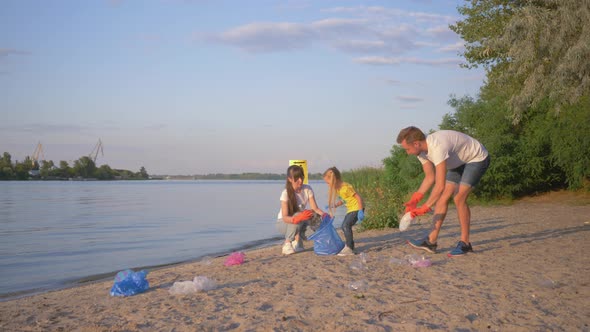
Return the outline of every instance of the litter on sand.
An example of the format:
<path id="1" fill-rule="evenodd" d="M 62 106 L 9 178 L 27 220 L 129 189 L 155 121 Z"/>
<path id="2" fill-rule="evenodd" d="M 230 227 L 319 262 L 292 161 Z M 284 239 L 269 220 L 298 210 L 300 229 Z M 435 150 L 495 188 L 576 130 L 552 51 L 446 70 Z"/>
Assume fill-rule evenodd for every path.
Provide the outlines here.
<path id="1" fill-rule="evenodd" d="M 175 282 L 169 290 L 170 294 L 174 295 L 185 294 L 189 294 L 201 291 L 206 291 L 215 289 L 217 286 L 215 280 L 209 278 L 205 276 L 197 276 L 191 281 L 183 281 Z"/>
<path id="2" fill-rule="evenodd" d="M 148 272 L 144 270 L 138 272 L 134 272 L 131 268 L 123 271 L 118 272 L 115 278 L 114 283 L 112 287 L 110 292 L 111 296 L 131 296 L 146 291 L 149 287 L 149 283 L 146 278 Z"/>

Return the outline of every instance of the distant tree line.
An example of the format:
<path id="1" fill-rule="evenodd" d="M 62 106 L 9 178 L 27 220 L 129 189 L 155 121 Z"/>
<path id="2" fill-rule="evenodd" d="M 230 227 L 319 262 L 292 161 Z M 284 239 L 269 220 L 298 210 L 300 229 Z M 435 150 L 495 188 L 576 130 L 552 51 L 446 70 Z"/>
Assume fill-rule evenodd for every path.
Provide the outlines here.
<path id="1" fill-rule="evenodd" d="M 65 161 L 60 161 L 57 167 L 52 160 L 34 161 L 28 156 L 22 161 L 18 161 L 12 162 L 11 155 L 5 151 L 0 159 L 0 180 L 26 180 L 30 179 L 53 180 L 61 180 L 73 178 L 107 180 L 136 180 L 149 179 L 149 175 L 143 166 L 138 173 L 127 170 L 119 169 L 113 169 L 108 165 L 102 165 L 98 168 L 95 163 L 90 157 L 84 156 L 75 161 L 71 166 Z"/>
<path id="2" fill-rule="evenodd" d="M 198 175 L 194 175 L 194 179 L 203 180 L 209 180 L 213 179 L 220 180 L 282 180 L 286 179 L 286 174 L 264 173 L 248 173 L 234 174 L 230 174 L 214 173 L 216 174 Z M 316 180 L 322 178 L 320 172 L 315 174 L 308 174 L 309 179 Z"/>

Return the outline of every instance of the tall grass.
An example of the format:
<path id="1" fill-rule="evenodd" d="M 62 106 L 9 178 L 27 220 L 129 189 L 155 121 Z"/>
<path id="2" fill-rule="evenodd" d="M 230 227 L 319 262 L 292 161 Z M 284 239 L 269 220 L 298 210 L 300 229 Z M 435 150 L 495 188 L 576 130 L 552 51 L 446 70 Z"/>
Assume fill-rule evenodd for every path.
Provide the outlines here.
<path id="1" fill-rule="evenodd" d="M 395 186 L 391 185 L 383 169 L 367 167 L 343 172 L 343 180 L 351 184 L 363 199 L 365 209 L 366 217 L 362 224 L 364 229 L 380 229 L 388 227 L 398 227 L 399 223 L 399 215 L 403 207 L 403 197 L 406 193 L 401 193 Z"/>

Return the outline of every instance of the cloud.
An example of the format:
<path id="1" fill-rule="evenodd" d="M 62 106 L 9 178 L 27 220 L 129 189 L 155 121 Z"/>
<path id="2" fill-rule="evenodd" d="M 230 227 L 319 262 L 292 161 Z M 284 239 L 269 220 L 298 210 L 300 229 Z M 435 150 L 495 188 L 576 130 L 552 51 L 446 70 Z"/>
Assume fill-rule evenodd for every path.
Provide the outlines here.
<path id="1" fill-rule="evenodd" d="M 52 134 L 59 134 L 70 133 L 82 135 L 93 135 L 97 132 L 115 131 L 120 131 L 122 128 L 114 124 L 107 123 L 94 125 L 85 125 L 63 124 L 28 123 L 23 124 L 19 124 L 0 126 L 0 131 L 22 134 L 23 133 L 34 133 L 39 135 Z"/>
<path id="2" fill-rule="evenodd" d="M 81 133 L 86 131 L 90 128 L 86 127 L 77 125 L 61 125 L 43 124 L 34 123 L 30 124 L 16 125 L 6 126 L 0 127 L 0 130 L 8 132 L 16 132 L 18 133 L 29 132 L 41 134 L 70 132 Z"/>
<path id="3" fill-rule="evenodd" d="M 333 42 L 332 45 L 334 48 L 353 53 L 357 53 L 382 52 L 390 48 L 388 44 L 381 40 L 339 40 Z"/>
<path id="4" fill-rule="evenodd" d="M 165 129 L 169 126 L 165 124 L 152 124 L 154 125 L 150 125 L 143 127 L 143 129 L 148 130 L 160 130 Z"/>
<path id="5" fill-rule="evenodd" d="M 385 82 L 390 85 L 400 85 L 401 83 L 401 81 L 392 79 L 385 79 Z"/>
<path id="6" fill-rule="evenodd" d="M 436 50 L 439 52 L 452 52 L 456 53 L 460 52 L 464 50 L 464 44 L 462 41 L 458 41 L 458 42 L 441 47 Z"/>
<path id="7" fill-rule="evenodd" d="M 369 22 L 365 19 L 355 19 L 333 18 L 329 18 L 310 23 L 310 27 L 320 33 L 324 33 L 335 32 L 339 33 L 342 32 L 346 32 L 351 33 L 358 32 L 358 29 L 366 29 L 365 25 Z"/>
<path id="8" fill-rule="evenodd" d="M 414 104 L 403 104 L 399 106 L 400 109 L 409 110 L 415 110 L 419 108 Z"/>
<path id="9" fill-rule="evenodd" d="M 420 102 L 424 101 L 424 99 L 420 97 L 410 96 L 397 96 L 396 99 L 402 102 L 409 103 L 413 103 Z"/>
<path id="10" fill-rule="evenodd" d="M 6 48 L 0 48 L 0 57 L 5 57 L 11 55 L 27 55 L 30 53 L 28 52 L 22 51 L 14 49 Z"/>
<path id="11" fill-rule="evenodd" d="M 461 60 L 457 58 L 431 59 L 423 59 L 412 57 L 394 57 L 372 56 L 366 56 L 354 59 L 355 62 L 364 64 L 375 65 L 391 65 L 410 64 L 423 65 L 436 66 L 457 65 L 461 63 Z"/>
<path id="12" fill-rule="evenodd" d="M 441 25 L 426 29 L 426 33 L 430 35 L 437 40 L 456 40 L 459 38 L 457 34 L 448 27 L 448 25 Z"/>
<path id="13" fill-rule="evenodd" d="M 354 14 L 375 17 L 383 19 L 400 19 L 398 18 L 407 19 L 412 19 L 418 22 L 425 23 L 453 23 L 458 19 L 448 15 L 443 15 L 435 13 L 408 11 L 396 8 L 389 8 L 378 6 L 357 6 L 355 7 L 335 7 L 322 10 L 322 12 L 348 14 Z"/>
<path id="14" fill-rule="evenodd" d="M 447 27 L 449 23 L 455 21 L 454 17 L 432 13 L 407 11 L 399 9 L 374 6 L 358 6 L 356 7 L 335 7 L 322 10 L 322 12 L 341 17 L 331 17 L 308 22 L 254 22 L 234 27 L 218 33 L 211 34 L 202 39 L 238 48 L 249 53 L 285 52 L 301 50 L 314 45 L 322 45 L 346 53 L 364 55 L 352 60 L 358 64 L 379 65 L 394 65 L 404 63 L 435 66 L 460 64 L 460 60 L 456 58 L 434 59 L 423 59 L 400 56 L 421 48 L 433 51 L 450 52 L 453 45 L 441 47 L 440 40 L 452 39 L 457 40 L 457 36 Z"/>
<path id="15" fill-rule="evenodd" d="M 266 52 L 290 50 L 299 49 L 307 46 L 312 42 L 315 32 L 310 27 L 303 24 L 293 23 L 272 23 L 263 22 L 259 23 L 252 23 L 240 26 L 226 31 L 213 39 L 220 42 L 236 46 L 250 52 Z"/>

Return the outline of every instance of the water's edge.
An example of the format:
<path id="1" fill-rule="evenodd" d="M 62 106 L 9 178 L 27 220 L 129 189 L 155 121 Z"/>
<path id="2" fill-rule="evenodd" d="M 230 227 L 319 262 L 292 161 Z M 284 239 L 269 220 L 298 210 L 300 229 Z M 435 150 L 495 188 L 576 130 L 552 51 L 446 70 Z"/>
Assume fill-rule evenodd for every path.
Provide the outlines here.
<path id="1" fill-rule="evenodd" d="M 17 299 L 45 293 L 49 292 L 62 290 L 95 283 L 106 281 L 113 278 L 120 270 L 87 276 L 70 280 L 63 281 L 50 286 L 14 292 L 0 294 L 0 302 L 4 302 Z M 170 267 L 198 262 L 206 257 L 210 257 L 214 258 L 226 256 L 233 252 L 251 250 L 269 247 L 273 245 L 280 244 L 279 241 L 282 241 L 283 237 L 273 237 L 254 241 L 235 247 L 215 253 L 211 253 L 193 258 L 188 260 L 174 262 L 163 264 L 146 266 L 130 267 L 133 271 L 144 270 L 152 271 Z"/>

